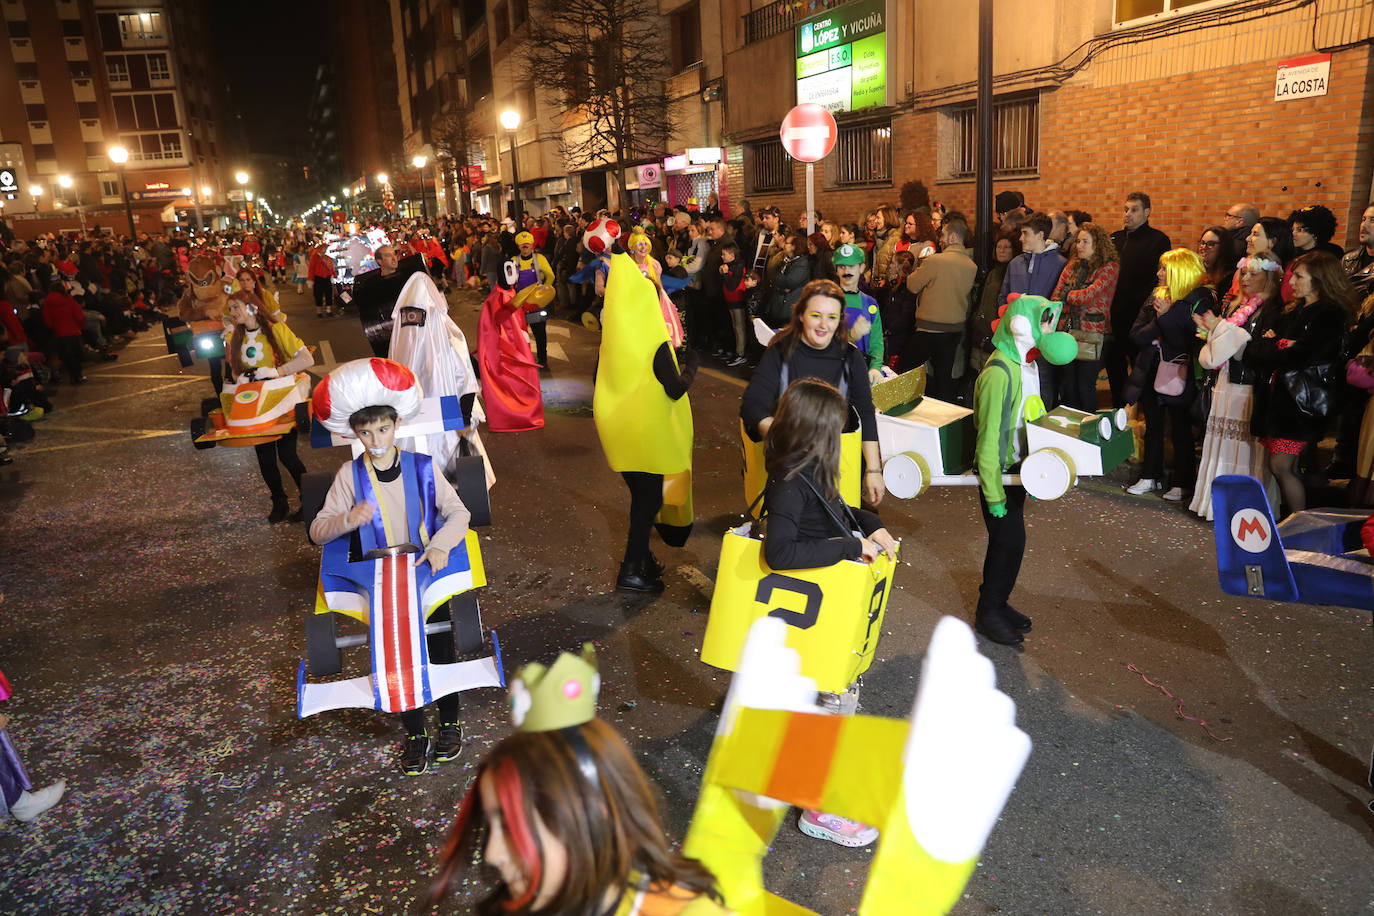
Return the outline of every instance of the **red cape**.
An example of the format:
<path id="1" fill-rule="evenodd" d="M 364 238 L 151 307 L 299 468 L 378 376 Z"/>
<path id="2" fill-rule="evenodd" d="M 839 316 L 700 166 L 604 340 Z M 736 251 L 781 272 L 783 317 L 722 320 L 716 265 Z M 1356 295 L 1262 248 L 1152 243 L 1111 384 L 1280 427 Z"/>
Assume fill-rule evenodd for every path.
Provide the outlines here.
<path id="1" fill-rule="evenodd" d="M 493 432 L 529 430 L 543 428 L 544 420 L 538 370 L 526 337 L 526 323 L 522 312 L 512 306 L 514 292 L 497 286 L 485 300 L 479 322 L 478 345 L 483 401 L 488 427 Z"/>

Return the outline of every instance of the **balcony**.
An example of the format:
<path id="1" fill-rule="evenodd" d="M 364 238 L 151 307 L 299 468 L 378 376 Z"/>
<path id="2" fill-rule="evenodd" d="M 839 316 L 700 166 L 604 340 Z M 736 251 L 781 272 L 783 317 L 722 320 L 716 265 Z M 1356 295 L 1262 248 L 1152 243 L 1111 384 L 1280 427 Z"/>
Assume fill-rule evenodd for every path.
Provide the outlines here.
<path id="1" fill-rule="evenodd" d="M 107 156 L 91 156 L 86 159 L 87 165 L 86 167 L 88 171 L 98 171 L 109 167 L 110 162 Z"/>
<path id="2" fill-rule="evenodd" d="M 788 4 L 770 3 L 743 16 L 745 29 L 745 44 L 750 44 L 767 39 L 778 34 L 792 30 L 798 18 L 807 19 L 829 8 L 839 6 L 850 0 L 815 0 L 805 11 L 805 15 L 798 17 L 794 16 L 794 5 Z"/>
<path id="3" fill-rule="evenodd" d="M 72 83 L 74 100 L 78 102 L 92 102 L 96 101 L 94 83 L 92 79 L 83 77 L 84 78 L 73 78 Z"/>
<path id="4" fill-rule="evenodd" d="M 50 144 L 53 142 L 49 122 L 45 121 L 29 121 L 30 139 L 31 143 L 36 144 Z"/>
<path id="5" fill-rule="evenodd" d="M 99 142 L 103 140 L 103 131 L 101 123 L 98 119 L 82 119 L 80 122 L 81 134 L 83 142 Z"/>
<path id="6" fill-rule="evenodd" d="M 67 60 L 72 61 L 83 61 L 89 59 L 84 37 L 77 36 L 73 37 L 69 36 L 64 39 L 64 44 Z"/>
<path id="7" fill-rule="evenodd" d="M 11 38 L 10 43 L 14 61 L 17 63 L 30 63 L 35 62 L 33 47 L 32 42 L 26 38 Z"/>
<path id="8" fill-rule="evenodd" d="M 44 99 L 41 84 L 38 80 L 20 80 L 20 88 L 21 102 L 26 105 L 31 104 L 44 104 Z"/>

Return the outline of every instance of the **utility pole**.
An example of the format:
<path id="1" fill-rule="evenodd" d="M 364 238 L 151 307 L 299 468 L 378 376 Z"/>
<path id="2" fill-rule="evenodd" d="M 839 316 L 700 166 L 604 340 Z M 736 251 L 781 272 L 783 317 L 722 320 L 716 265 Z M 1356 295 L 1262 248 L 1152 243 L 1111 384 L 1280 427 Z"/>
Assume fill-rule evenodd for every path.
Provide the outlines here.
<path id="1" fill-rule="evenodd" d="M 993 70 L 993 0 L 979 0 L 978 37 L 978 81 L 976 110 L 977 132 L 976 196 L 975 217 L 978 235 L 977 260 L 982 272 L 989 271 L 994 261 L 995 241 L 993 226 L 993 115 L 992 92 Z"/>

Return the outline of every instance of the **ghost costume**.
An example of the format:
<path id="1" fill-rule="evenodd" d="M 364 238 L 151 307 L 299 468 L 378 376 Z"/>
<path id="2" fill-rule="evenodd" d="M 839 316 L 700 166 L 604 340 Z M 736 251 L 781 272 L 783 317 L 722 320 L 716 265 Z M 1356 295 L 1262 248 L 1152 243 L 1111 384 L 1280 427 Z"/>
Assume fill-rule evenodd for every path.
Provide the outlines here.
<path id="1" fill-rule="evenodd" d="M 418 272 L 410 276 L 401 291 L 392 312 L 393 326 L 388 356 L 412 370 L 427 397 L 456 396 L 463 403 L 468 429 L 464 431 L 452 430 L 437 434 L 400 440 L 398 444 L 405 450 L 430 454 L 436 466 L 451 478 L 464 436 L 483 460 L 488 488 L 495 482 L 493 470 L 475 427 L 483 416 L 475 399 L 481 388 L 474 373 L 465 336 L 448 315 L 446 301 L 428 275 Z M 402 313 L 408 309 L 423 310 L 423 324 L 408 323 Z"/>

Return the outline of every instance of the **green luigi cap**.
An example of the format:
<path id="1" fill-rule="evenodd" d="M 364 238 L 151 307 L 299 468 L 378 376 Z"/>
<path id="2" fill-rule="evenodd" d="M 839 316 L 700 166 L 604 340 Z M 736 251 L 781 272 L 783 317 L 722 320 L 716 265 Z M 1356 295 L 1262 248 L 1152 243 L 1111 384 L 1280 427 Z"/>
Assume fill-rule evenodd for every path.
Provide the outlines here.
<path id="1" fill-rule="evenodd" d="M 859 265 L 865 263 L 865 256 L 862 249 L 850 243 L 843 243 L 834 250 L 832 262 L 836 265 Z"/>

